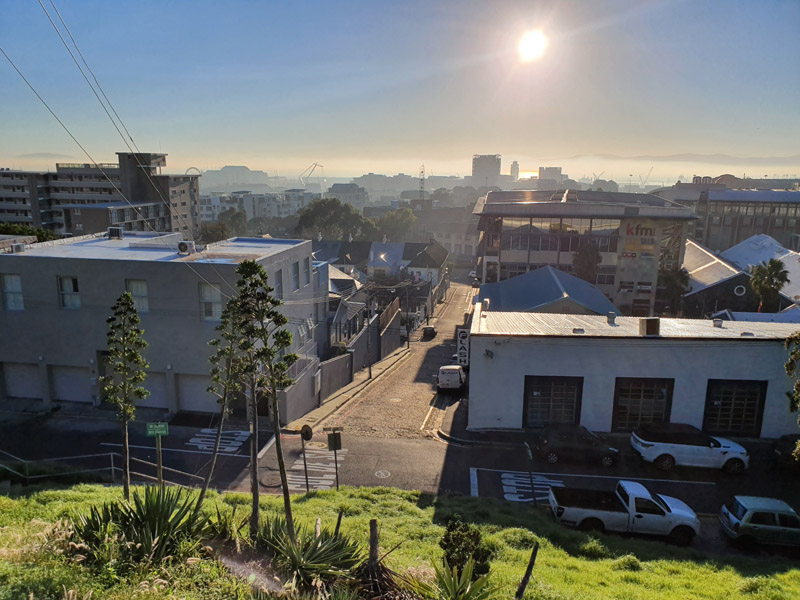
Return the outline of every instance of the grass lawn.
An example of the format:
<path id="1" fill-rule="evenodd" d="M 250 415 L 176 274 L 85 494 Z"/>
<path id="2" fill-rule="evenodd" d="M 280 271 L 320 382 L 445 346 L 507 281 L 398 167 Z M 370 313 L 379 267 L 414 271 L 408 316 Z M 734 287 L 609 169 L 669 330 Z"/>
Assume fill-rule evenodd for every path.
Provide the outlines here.
<path id="1" fill-rule="evenodd" d="M 334 527 L 338 510 L 344 510 L 343 531 L 367 545 L 369 518 L 377 518 L 381 529 L 381 545 L 384 551 L 401 544 L 386 561 L 395 571 L 411 570 L 424 578 L 432 574 L 431 562 L 440 560 L 442 552 L 438 546 L 446 519 L 455 513 L 478 526 L 495 553 L 492 564 L 494 582 L 500 587 L 496 598 L 511 599 L 526 567 L 532 545 L 537 540 L 541 546 L 526 599 L 584 598 L 681 600 L 690 598 L 721 599 L 744 598 L 777 600 L 800 598 L 800 568 L 788 559 L 711 556 L 661 543 L 610 535 L 588 535 L 555 525 L 544 512 L 508 503 L 468 497 L 440 497 L 388 488 L 344 488 L 340 491 L 323 492 L 294 498 L 295 516 L 300 523 L 312 528 L 316 518 L 321 516 L 324 526 Z M 33 491 L 19 497 L 0 496 L 0 600 L 59 598 L 64 598 L 62 587 L 78 591 L 78 599 L 92 589 L 93 599 L 162 598 L 221 599 L 250 597 L 247 586 L 229 575 L 214 561 L 206 559 L 188 564 L 166 566 L 152 572 L 119 578 L 110 568 L 98 574 L 48 553 L 42 546 L 42 533 L 49 524 L 68 514 L 121 496 L 121 488 L 78 484 L 70 488 Z M 211 495 L 204 508 L 213 512 L 215 503 L 227 511 L 240 504 L 237 515 L 249 510 L 249 496 L 242 494 Z M 281 511 L 280 497 L 261 497 L 264 512 Z"/>

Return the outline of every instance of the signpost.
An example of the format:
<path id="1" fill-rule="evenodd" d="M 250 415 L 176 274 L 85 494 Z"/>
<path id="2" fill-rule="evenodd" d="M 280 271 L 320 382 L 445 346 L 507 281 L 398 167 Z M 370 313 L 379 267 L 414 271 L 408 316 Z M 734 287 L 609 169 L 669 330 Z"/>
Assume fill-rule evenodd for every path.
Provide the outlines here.
<path id="1" fill-rule="evenodd" d="M 341 436 L 342 427 L 325 427 L 324 430 L 328 436 L 328 450 L 334 452 L 337 492 L 339 489 L 338 460 L 337 451 L 342 449 Z"/>
<path id="2" fill-rule="evenodd" d="M 151 422 L 146 424 L 146 433 L 147 437 L 156 437 L 157 468 L 157 481 L 159 486 L 163 486 L 162 465 L 162 455 L 161 436 L 169 436 L 169 428 L 167 422 Z"/>
<path id="3" fill-rule="evenodd" d="M 525 447 L 527 456 L 529 463 L 529 468 L 528 470 L 530 483 L 531 493 L 533 500 L 533 506 L 537 506 L 537 500 L 534 488 L 533 478 L 532 474 L 533 468 L 533 455 L 532 450 L 528 442 L 523 442 Z"/>
<path id="4" fill-rule="evenodd" d="M 457 341 L 457 364 L 465 367 L 469 365 L 469 338 L 470 330 L 466 328 L 458 328 L 456 337 Z"/>
<path id="5" fill-rule="evenodd" d="M 305 446 L 305 442 L 311 440 L 313 435 L 312 428 L 306 424 L 301 429 L 300 436 L 301 434 L 301 442 L 302 446 L 303 460 L 305 479 L 307 494 L 310 492 L 310 488 L 309 484 L 307 466 Z"/>

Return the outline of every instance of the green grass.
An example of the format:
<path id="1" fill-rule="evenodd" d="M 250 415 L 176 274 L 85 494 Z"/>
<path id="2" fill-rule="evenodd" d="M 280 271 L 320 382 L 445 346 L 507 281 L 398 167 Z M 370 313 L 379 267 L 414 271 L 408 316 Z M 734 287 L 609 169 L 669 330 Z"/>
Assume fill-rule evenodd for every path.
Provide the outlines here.
<path id="1" fill-rule="evenodd" d="M 321 492 L 294 498 L 296 520 L 311 527 L 318 516 L 325 526 L 334 527 L 338 510 L 344 510 L 343 531 L 366 544 L 369 518 L 378 518 L 384 552 L 400 543 L 387 562 L 396 572 L 410 569 L 426 578 L 432 575 L 431 563 L 443 556 L 438 544 L 447 518 L 455 513 L 478 526 L 495 555 L 492 561 L 493 581 L 500 586 L 498 599 L 512 598 L 526 566 L 532 544 L 538 540 L 541 546 L 526 599 L 570 599 L 593 598 L 659 600 L 740 598 L 774 600 L 800 598 L 800 570 L 789 559 L 707 556 L 693 550 L 645 540 L 601 535 L 591 536 L 556 525 L 541 511 L 491 500 L 451 496 L 440 497 L 388 488 L 344 488 L 340 491 Z M 93 598 L 248 598 L 246 586 L 228 575 L 215 562 L 207 559 L 191 565 L 181 565 L 122 579 L 112 572 L 93 575 L 86 569 L 36 551 L 46 524 L 94 504 L 121 497 L 119 488 L 82 484 L 70 488 L 35 491 L 14 499 L 0 496 L 0 600 L 24 598 L 34 591 L 34 598 L 62 598 L 61 585 L 83 593 L 94 589 Z M 224 511 L 237 504 L 249 505 L 249 496 L 242 494 L 211 495 L 205 507 L 212 512 L 216 501 Z M 268 496 L 261 501 L 265 511 L 281 512 L 281 498 Z M 160 590 L 142 591 L 141 585 L 152 588 L 154 578 L 165 581 Z"/>

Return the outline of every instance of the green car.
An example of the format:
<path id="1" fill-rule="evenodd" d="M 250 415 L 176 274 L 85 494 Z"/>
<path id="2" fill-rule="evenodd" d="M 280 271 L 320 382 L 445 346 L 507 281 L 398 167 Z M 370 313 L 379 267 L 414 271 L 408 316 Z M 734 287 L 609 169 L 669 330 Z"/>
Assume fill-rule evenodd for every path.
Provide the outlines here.
<path id="1" fill-rule="evenodd" d="M 800 546 L 800 518 L 793 508 L 781 500 L 772 498 L 749 496 L 735 496 L 730 504 L 722 506 L 719 517 L 720 524 L 728 537 L 743 544 L 759 543 L 767 545 Z"/>

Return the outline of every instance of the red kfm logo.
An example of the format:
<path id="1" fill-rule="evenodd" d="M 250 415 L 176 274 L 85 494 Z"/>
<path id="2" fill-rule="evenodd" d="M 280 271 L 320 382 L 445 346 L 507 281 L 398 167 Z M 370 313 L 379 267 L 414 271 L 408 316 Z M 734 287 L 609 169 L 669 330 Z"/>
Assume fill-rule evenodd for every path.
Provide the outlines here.
<path id="1" fill-rule="evenodd" d="M 632 225 L 628 223 L 626 230 L 626 236 L 651 237 L 655 237 L 655 228 L 648 227 L 644 227 L 640 224 Z"/>

